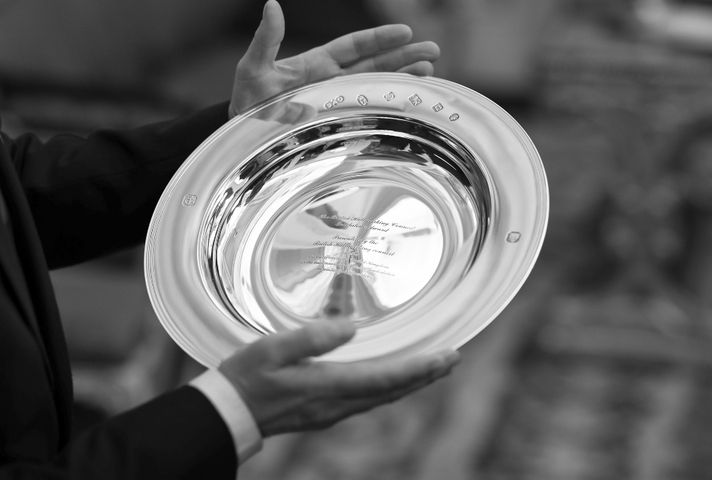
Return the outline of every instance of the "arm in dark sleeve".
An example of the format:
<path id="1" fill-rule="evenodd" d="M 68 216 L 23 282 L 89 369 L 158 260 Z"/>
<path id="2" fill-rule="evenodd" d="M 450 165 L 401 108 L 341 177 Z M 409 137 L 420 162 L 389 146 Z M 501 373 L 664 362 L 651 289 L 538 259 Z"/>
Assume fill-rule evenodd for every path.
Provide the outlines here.
<path id="1" fill-rule="evenodd" d="M 231 480 L 235 478 L 237 470 L 237 460 L 231 436 L 221 417 L 203 394 L 191 387 L 183 387 L 128 412 L 113 418 L 90 429 L 68 444 L 55 463 L 16 462 L 0 466 L 0 480 L 20 479 L 37 480 L 149 480 L 192 479 Z"/>
<path id="2" fill-rule="evenodd" d="M 25 190 L 50 268 L 56 268 L 81 262 L 111 252 L 139 244 L 144 240 L 152 213 L 163 190 L 178 167 L 202 142 L 228 120 L 226 102 L 201 111 L 181 119 L 155 124 L 127 131 L 99 131 L 85 138 L 69 135 L 58 135 L 43 143 L 33 135 L 24 135 L 8 142 L 11 157 Z"/>

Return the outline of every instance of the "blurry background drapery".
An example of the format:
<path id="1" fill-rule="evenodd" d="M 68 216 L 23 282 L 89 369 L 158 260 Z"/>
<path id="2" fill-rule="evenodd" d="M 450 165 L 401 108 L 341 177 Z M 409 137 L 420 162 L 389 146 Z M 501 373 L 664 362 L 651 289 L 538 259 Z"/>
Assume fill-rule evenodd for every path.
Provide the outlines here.
<path id="1" fill-rule="evenodd" d="M 712 283 L 712 57 L 712 0 L 374 0 L 350 2 L 282 0 L 288 25 L 283 54 L 298 52 L 350 31 L 392 21 L 411 24 L 417 38 L 437 40 L 444 52 L 436 74 L 483 92 L 498 102 L 523 124 L 540 150 L 549 175 L 552 203 L 549 235 L 540 260 L 520 295 L 490 327 L 463 348 L 463 362 L 450 379 L 402 401 L 347 421 L 324 432 L 287 435 L 268 440 L 264 450 L 241 468 L 242 479 L 563 479 L 712 479 L 712 413 L 712 322 L 710 318 Z M 185 113 L 228 97 L 234 68 L 259 20 L 263 2 L 206 0 L 21 0 L 0 2 L 0 112 L 7 133 L 34 132 L 43 137 L 65 131 L 82 134 L 101 127 L 128 127 Z M 78 424 L 121 411 L 183 382 L 201 370 L 166 337 L 153 314 L 144 289 L 140 249 L 53 273 L 74 365 Z"/>

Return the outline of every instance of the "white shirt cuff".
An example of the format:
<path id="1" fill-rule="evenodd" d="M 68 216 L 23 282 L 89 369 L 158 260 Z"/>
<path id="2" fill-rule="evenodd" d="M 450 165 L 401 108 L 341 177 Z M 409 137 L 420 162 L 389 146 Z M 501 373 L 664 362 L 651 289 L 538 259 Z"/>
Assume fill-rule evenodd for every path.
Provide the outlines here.
<path id="1" fill-rule="evenodd" d="M 240 464 L 262 449 L 262 435 L 249 409 L 237 391 L 227 379 L 217 370 L 209 369 L 189 382 L 189 385 L 201 391 L 213 405 L 226 424 L 233 438 L 238 460 Z"/>

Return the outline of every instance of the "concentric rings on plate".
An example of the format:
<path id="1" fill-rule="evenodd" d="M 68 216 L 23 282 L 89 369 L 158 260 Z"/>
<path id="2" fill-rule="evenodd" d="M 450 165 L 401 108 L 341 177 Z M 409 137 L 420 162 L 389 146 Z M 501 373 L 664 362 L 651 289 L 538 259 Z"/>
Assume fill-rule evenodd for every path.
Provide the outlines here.
<path id="1" fill-rule="evenodd" d="M 230 121 L 204 142 L 187 160 L 168 185 L 155 211 L 147 237 L 145 263 L 148 292 L 160 321 L 176 342 L 200 363 L 213 367 L 240 347 L 274 331 L 295 329 L 313 322 L 347 318 L 359 327 L 352 342 L 323 357 L 334 362 L 413 355 L 462 345 L 494 319 L 518 291 L 536 261 L 547 227 L 549 202 L 546 178 L 538 152 L 522 128 L 502 109 L 474 91 L 445 80 L 398 74 L 373 73 L 342 77 L 283 94 Z"/>

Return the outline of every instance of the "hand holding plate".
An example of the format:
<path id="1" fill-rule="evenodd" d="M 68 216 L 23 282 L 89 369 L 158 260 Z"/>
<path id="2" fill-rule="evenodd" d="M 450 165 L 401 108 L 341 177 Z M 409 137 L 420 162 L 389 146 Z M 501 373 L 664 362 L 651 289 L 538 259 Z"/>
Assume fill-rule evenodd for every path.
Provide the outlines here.
<path id="1" fill-rule="evenodd" d="M 229 379 L 248 405 L 264 437 L 282 433 L 309 430 L 327 427 L 347 417 L 396 400 L 448 374 L 459 360 L 459 353 L 449 350 L 439 354 L 419 356 L 404 360 L 372 360 L 350 363 L 317 362 L 310 359 L 328 352 L 349 341 L 356 332 L 354 325 L 346 321 L 329 321 L 311 324 L 299 330 L 276 333 L 263 338 L 239 351 L 220 365 L 219 370 Z"/>

